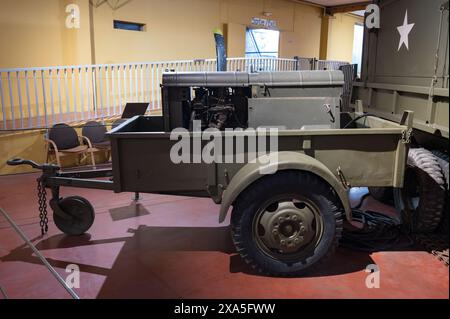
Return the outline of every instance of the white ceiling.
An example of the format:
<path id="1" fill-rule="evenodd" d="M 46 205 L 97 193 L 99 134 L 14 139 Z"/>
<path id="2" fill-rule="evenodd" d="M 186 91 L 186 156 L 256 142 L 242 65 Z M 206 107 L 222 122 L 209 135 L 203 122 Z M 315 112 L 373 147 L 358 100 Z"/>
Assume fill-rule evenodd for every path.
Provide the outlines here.
<path id="1" fill-rule="evenodd" d="M 309 0 L 307 1 L 313 3 L 327 7 L 338 6 L 338 5 L 353 4 L 357 3 L 366 2 L 365 0 Z"/>

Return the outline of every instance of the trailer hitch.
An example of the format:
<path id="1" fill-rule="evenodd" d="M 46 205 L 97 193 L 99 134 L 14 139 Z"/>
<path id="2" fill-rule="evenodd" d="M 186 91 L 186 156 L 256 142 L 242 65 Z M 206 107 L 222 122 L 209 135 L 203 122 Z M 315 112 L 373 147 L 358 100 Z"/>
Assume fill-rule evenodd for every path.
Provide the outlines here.
<path id="1" fill-rule="evenodd" d="M 29 165 L 33 168 L 38 169 L 43 171 L 43 173 L 52 174 L 56 174 L 60 169 L 60 167 L 56 165 L 52 164 L 42 164 L 40 165 L 33 161 L 19 158 L 14 158 L 7 161 L 7 164 L 11 166 L 25 165 Z"/>
<path id="2" fill-rule="evenodd" d="M 70 220 L 71 216 L 64 212 L 60 207 L 59 202 L 61 199 L 59 195 L 59 187 L 50 182 L 50 178 L 57 176 L 60 169 L 59 166 L 52 164 L 37 164 L 35 161 L 18 158 L 14 158 L 7 161 L 7 164 L 11 166 L 28 165 L 34 168 L 42 171 L 42 175 L 37 180 L 38 199 L 39 207 L 39 213 L 41 230 L 41 234 L 44 235 L 48 230 L 47 204 L 46 195 L 46 188 L 49 187 L 52 191 L 52 197 L 49 202 L 49 204 L 55 214 L 66 220 Z"/>

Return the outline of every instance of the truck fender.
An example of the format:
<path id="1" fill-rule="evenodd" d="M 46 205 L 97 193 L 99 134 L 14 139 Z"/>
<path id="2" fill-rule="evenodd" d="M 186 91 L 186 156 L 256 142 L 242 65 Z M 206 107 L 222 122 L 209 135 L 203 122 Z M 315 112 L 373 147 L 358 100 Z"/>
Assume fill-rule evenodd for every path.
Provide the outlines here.
<path id="1" fill-rule="evenodd" d="M 241 168 L 232 178 L 222 195 L 221 205 L 219 217 L 220 224 L 225 220 L 228 211 L 230 207 L 241 193 L 254 182 L 264 176 L 260 170 L 263 166 L 266 172 L 275 172 L 283 170 L 300 170 L 310 172 L 320 177 L 328 183 L 334 190 L 338 196 L 345 211 L 347 220 L 351 222 L 351 207 L 349 202 L 348 191 L 337 178 L 324 164 L 310 156 L 297 152 L 287 151 L 283 152 L 270 153 L 263 162 L 258 159 L 254 162 L 248 163 Z M 270 170 L 269 166 L 277 165 L 276 169 Z"/>

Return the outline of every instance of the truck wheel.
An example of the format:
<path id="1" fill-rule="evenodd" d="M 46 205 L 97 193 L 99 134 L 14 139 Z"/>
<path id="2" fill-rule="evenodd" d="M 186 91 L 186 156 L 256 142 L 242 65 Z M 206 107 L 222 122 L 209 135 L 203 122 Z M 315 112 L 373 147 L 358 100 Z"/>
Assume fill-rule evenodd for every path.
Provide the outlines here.
<path id="1" fill-rule="evenodd" d="M 394 199 L 397 210 L 401 211 L 404 219 L 410 223 L 414 231 L 419 232 L 433 232 L 438 226 L 441 220 L 445 199 L 444 178 L 438 162 L 435 156 L 427 150 L 422 148 L 410 149 L 408 156 L 408 165 L 405 174 L 404 186 L 400 189 L 395 189 L 394 194 Z"/>
<path id="2" fill-rule="evenodd" d="M 387 204 L 392 204 L 393 200 L 393 188 L 391 187 L 369 187 L 368 190 L 372 197 L 381 202 Z"/>
<path id="3" fill-rule="evenodd" d="M 270 275 L 283 276 L 296 276 L 314 268 L 333 253 L 341 236 L 343 220 L 339 201 L 330 186 L 317 176 L 307 172 L 289 170 L 261 178 L 240 194 L 234 205 L 231 219 L 232 237 L 237 250 L 246 263 L 259 272 Z"/>
<path id="4" fill-rule="evenodd" d="M 93 208 L 89 201 L 82 197 L 78 196 L 72 196 L 61 199 L 58 203 L 60 207 L 68 216 L 61 216 L 54 212 L 53 215 L 54 222 L 58 229 L 64 233 L 70 235 L 79 235 L 83 234 L 92 226 L 95 217 L 95 213 Z"/>

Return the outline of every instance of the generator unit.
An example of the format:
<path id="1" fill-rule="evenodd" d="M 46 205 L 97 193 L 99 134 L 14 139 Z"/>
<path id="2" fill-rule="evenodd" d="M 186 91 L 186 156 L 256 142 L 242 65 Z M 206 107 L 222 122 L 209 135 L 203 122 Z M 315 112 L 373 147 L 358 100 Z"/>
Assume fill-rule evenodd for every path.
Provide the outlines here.
<path id="1" fill-rule="evenodd" d="M 240 72 L 173 72 L 163 74 L 162 85 L 162 91 L 164 127 L 169 130 L 180 127 L 192 130 L 194 121 L 201 121 L 201 129 L 214 128 L 221 130 L 228 128 L 244 128 L 273 127 L 281 129 L 321 129 L 340 128 L 340 108 L 344 82 L 344 77 L 342 71 L 285 71 L 283 72 L 260 72 L 256 73 Z"/>

